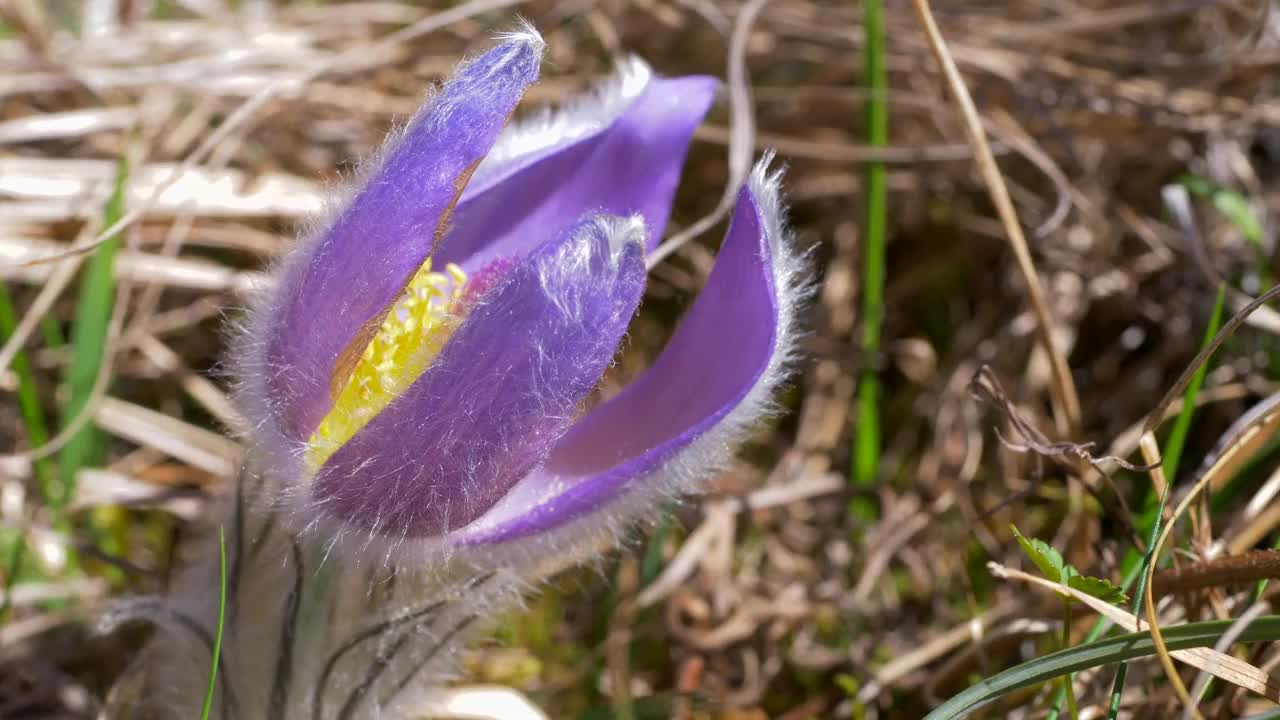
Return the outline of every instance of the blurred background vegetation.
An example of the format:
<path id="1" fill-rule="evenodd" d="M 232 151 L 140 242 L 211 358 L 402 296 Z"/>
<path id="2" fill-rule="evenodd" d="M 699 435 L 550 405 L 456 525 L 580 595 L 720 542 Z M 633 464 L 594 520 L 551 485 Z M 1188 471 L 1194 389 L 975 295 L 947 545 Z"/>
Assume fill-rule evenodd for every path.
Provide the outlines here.
<path id="1" fill-rule="evenodd" d="M 522 690 L 553 718 L 916 718 L 980 678 L 1089 641 L 1096 616 L 1040 588 L 991 574 L 988 561 L 1031 570 L 1054 548 L 1081 574 L 1132 583 L 1161 510 L 1150 473 L 1107 462 L 1090 470 L 1081 444 L 1142 466 L 1137 432 L 1221 322 L 1274 284 L 1280 185 L 1280 16 L 1273 1 L 938 0 L 932 11 L 974 103 L 1018 218 L 1044 302 L 1038 307 L 965 130 L 965 121 L 910 2 L 822 0 L 496 0 L 449 3 L 210 0 L 5 0 L 0 5 L 0 624 L 0 718 L 90 717 L 146 631 L 94 634 L 95 615 L 116 596 L 160 592 L 184 558 L 184 539 L 234 480 L 242 450 L 219 359 L 246 293 L 341 177 L 419 104 L 424 89 L 522 15 L 547 36 L 545 79 L 526 96 L 525 112 L 591 86 L 628 52 L 645 57 L 660 73 L 743 77 L 739 114 L 726 95 L 696 134 L 676 206 L 676 230 L 712 212 L 728 180 L 730 138 L 745 132 L 756 152 L 773 147 L 785 165 L 795 233 L 813 255 L 821 288 L 808 314 L 807 362 L 784 400 L 786 411 L 708 492 L 594 567 L 564 575 L 467 657 L 461 682 L 503 683 Z M 1156 577 L 1168 623 L 1239 617 L 1255 600 L 1270 608 L 1268 549 L 1277 541 L 1278 447 L 1261 419 L 1235 459 L 1177 527 Z M 1216 353 L 1157 434 L 1178 501 L 1223 432 L 1280 380 L 1280 315 L 1263 306 Z M 1063 683 L 1033 682 L 985 710 L 991 717 L 1102 716 L 1115 699 L 1122 717 L 1165 717 L 1181 708 L 1158 663 L 1134 661 L 1119 684 L 1115 665 L 1091 667 Z M 612 392 L 647 364 L 706 278 L 720 233 L 712 230 L 656 267 L 630 343 L 600 392 Z M 1206 716 L 1232 717 L 1274 705 L 1222 682 L 1203 695 Z M 1236 655 L 1265 669 L 1277 652 L 1256 642 Z M 1040 333 L 1045 326 L 1075 391 L 1066 391 Z"/>

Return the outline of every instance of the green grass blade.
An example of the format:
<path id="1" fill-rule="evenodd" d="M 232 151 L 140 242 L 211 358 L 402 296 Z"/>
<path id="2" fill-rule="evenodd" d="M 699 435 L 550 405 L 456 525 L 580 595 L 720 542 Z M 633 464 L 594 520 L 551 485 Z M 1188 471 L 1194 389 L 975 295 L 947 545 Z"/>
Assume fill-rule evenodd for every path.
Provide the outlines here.
<path id="1" fill-rule="evenodd" d="M 1203 384 L 1209 368 L 1207 362 L 1197 369 L 1185 391 L 1183 405 L 1166 440 L 1163 450 L 1163 467 L 1165 475 L 1169 482 L 1175 482 L 1180 459 L 1195 411 L 1195 400 Z M 1225 301 L 1225 286 L 1219 286 L 1214 307 L 1201 345 L 1201 349 L 1209 345 L 1218 331 L 1221 323 Z"/>
<path id="2" fill-rule="evenodd" d="M 926 720 L 947 720 L 964 717 L 987 704 L 1018 690 L 1046 683 L 1064 675 L 1110 664 L 1155 655 L 1154 645 L 1148 632 L 1121 635 L 1080 645 L 1033 659 L 978 682 L 953 697 L 926 716 Z M 1233 620 L 1187 624 L 1163 629 L 1164 638 L 1170 651 L 1202 647 L 1211 647 L 1233 626 Z M 1244 643 L 1280 640 L 1280 616 L 1265 616 L 1252 623 L 1242 634 L 1238 641 Z"/>
<path id="3" fill-rule="evenodd" d="M 206 691 L 199 720 L 208 720 L 211 711 L 219 665 L 223 634 L 227 596 L 227 562 L 225 536 L 225 528 L 219 527 L 219 597 L 217 623 Z"/>
<path id="4" fill-rule="evenodd" d="M 645 587 L 659 576 L 664 566 L 664 560 L 662 556 L 664 546 L 675 530 L 675 516 L 673 512 L 664 513 L 663 518 L 650 535 L 641 563 L 640 572 L 640 587 Z"/>
<path id="5" fill-rule="evenodd" d="M 1262 224 L 1251 207 L 1247 197 L 1230 188 L 1219 185 L 1207 178 L 1193 175 L 1186 175 L 1179 181 L 1188 191 L 1199 197 L 1208 199 L 1216 210 L 1234 226 L 1251 246 L 1255 254 L 1256 266 L 1260 286 L 1264 289 L 1275 285 L 1270 269 L 1270 259 L 1265 244 Z"/>
<path id="6" fill-rule="evenodd" d="M 862 341 L 864 364 L 858 387 L 857 420 L 853 451 L 852 483 L 856 488 L 873 487 L 879 470 L 881 440 L 879 410 L 880 387 L 878 373 L 885 278 L 885 250 L 887 190 L 886 168 L 883 162 L 870 162 L 865 169 L 864 264 L 863 268 Z M 866 38 L 864 58 L 864 83 L 871 92 L 866 109 L 866 141 L 872 147 L 882 147 L 888 144 L 888 116 L 885 24 L 882 0 L 863 0 L 864 26 Z M 851 511 L 861 518 L 874 517 L 874 509 L 864 497 L 851 501 Z"/>
<path id="7" fill-rule="evenodd" d="M 13 543 L 5 563 L 4 594 L 3 600 L 0 604 L 0 626 L 7 622 L 12 607 L 12 593 L 18 575 L 23 569 L 23 557 L 26 551 L 25 538 L 20 530 L 14 533 Z"/>
<path id="8" fill-rule="evenodd" d="M 71 358 L 66 377 L 69 393 L 69 401 L 62 419 L 62 428 L 66 426 L 86 407 L 104 358 L 109 324 L 114 304 L 116 287 L 114 265 L 121 239 L 120 234 L 111 237 L 98 247 L 86 262 L 82 272 L 78 299 L 71 331 Z M 69 439 L 59 455 L 62 480 L 55 506 L 60 507 L 69 501 L 74 491 L 74 478 L 79 468 L 100 464 L 103 445 L 99 430 L 93 423 L 88 423 Z M 109 226 L 117 221 L 123 213 L 128 171 L 127 164 L 122 161 L 118 165 L 113 192 L 104 209 L 104 226 Z"/>
<path id="9" fill-rule="evenodd" d="M 1162 451 L 1165 477 L 1168 484 L 1172 485 L 1175 480 L 1180 458 L 1194 413 L 1196 399 L 1208 370 L 1208 359 L 1196 370 L 1184 393 L 1183 405 Z M 1168 498 L 1167 486 L 1155 508 L 1154 516 L 1149 520 L 1150 528 L 1147 539 L 1147 549 L 1140 564 L 1136 588 L 1130 610 L 1135 615 L 1139 614 L 1144 593 L 1148 566 L 1155 561 L 1154 554 L 1155 544 L 1161 530 L 1161 522 Z M 1127 677 L 1127 663 L 1120 663 L 1114 678 L 1107 718 L 1113 720 L 1118 716 L 1123 692 Z M 1201 349 L 1209 346 L 1217 333 L 1221 322 L 1225 301 L 1225 286 L 1219 286 L 1216 301 L 1202 342 Z"/>
<path id="10" fill-rule="evenodd" d="M 13 358 L 10 365 L 17 379 L 17 400 L 20 417 L 30 445 L 37 448 L 48 441 L 48 428 L 32 368 L 25 353 L 20 351 Z M 5 564 L 4 589 L 4 599 L 0 603 L 0 623 L 6 622 L 11 608 L 12 589 L 23 566 L 23 559 L 26 549 L 22 531 L 18 529 Z M 58 487 L 57 467 L 49 457 L 34 461 L 33 466 L 41 499 L 47 507 Z M 16 330 L 19 321 L 6 284 L 0 284 L 0 343 L 6 341 Z"/>
<path id="11" fill-rule="evenodd" d="M 1068 715 L 1071 720 L 1079 720 L 1079 711 L 1074 692 L 1074 673 L 1067 673 L 1061 677 L 1060 691 L 1065 694 L 1068 708 Z M 1070 635 L 1072 623 L 1071 616 L 1071 600 L 1063 600 L 1063 648 L 1070 648 Z"/>
<path id="12" fill-rule="evenodd" d="M 50 348 L 60 348 L 66 346 L 66 340 L 56 319 L 50 315 L 46 315 L 41 318 L 39 325 L 42 338 L 46 346 Z"/>
<path id="13" fill-rule="evenodd" d="M 17 400 L 21 418 L 31 446 L 36 447 L 46 444 L 48 437 L 48 428 L 31 365 L 25 353 L 20 351 L 14 357 L 10 366 L 18 379 Z M 56 464 L 50 458 L 41 458 L 33 463 L 42 499 L 48 505 L 56 496 L 58 479 Z M 18 320 L 7 286 L 0 283 L 0 344 L 8 339 L 16 329 Z"/>

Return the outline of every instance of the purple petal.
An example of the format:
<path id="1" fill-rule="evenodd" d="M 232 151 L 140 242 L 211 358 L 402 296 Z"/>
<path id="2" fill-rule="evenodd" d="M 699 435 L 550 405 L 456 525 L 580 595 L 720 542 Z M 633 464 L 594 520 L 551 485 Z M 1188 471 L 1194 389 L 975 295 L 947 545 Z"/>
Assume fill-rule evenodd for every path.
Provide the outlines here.
<path id="1" fill-rule="evenodd" d="M 587 415 L 554 447 L 546 462 L 520 484 L 490 513 L 459 535 L 458 544 L 472 545 L 507 541 L 554 530 L 576 520 L 596 518 L 614 524 L 645 508 L 659 495 L 686 491 L 731 454 L 747 430 L 769 409 L 771 396 L 785 376 L 785 366 L 794 346 L 795 309 L 805 293 L 801 283 L 803 263 L 790 249 L 778 207 L 777 177 L 766 175 L 762 162 L 740 196 L 730 229 L 706 287 L 651 370 L 614 398 Z M 636 502 L 618 502 L 628 495 L 642 498 Z"/>
<path id="2" fill-rule="evenodd" d="M 328 515 L 385 537 L 431 536 L 465 525 L 488 510 L 540 461 L 571 424 L 577 407 L 598 382 L 613 356 L 642 295 L 645 278 L 641 219 L 591 219 L 515 264 L 493 289 L 485 294 L 422 377 L 334 454 L 317 476 L 312 491 L 317 508 Z"/>
<path id="3" fill-rule="evenodd" d="M 390 142 L 382 159 L 336 220 L 316 238 L 314 248 L 285 270 L 276 301 L 277 315 L 266 347 L 270 396 L 281 411 L 284 434 L 296 442 L 306 440 L 329 410 L 335 364 L 353 348 L 357 357 L 383 314 L 444 233 L 452 209 L 469 176 L 491 147 L 527 86 L 537 78 L 542 40 L 530 34 L 513 36 L 485 54 L 460 66 L 452 79 L 418 113 L 400 137 Z"/>
<path id="4" fill-rule="evenodd" d="M 440 260 L 458 263 L 470 271 L 501 257 L 519 257 L 546 239 L 545 228 L 564 228 L 588 212 L 625 216 L 640 214 L 647 223 L 651 247 L 661 239 L 692 133 L 701 122 L 714 98 L 718 82 L 710 77 L 657 78 L 637 60 L 624 67 L 612 85 L 555 114 L 529 120 L 509 130 L 480 169 L 457 209 L 454 228 L 440 249 Z"/>

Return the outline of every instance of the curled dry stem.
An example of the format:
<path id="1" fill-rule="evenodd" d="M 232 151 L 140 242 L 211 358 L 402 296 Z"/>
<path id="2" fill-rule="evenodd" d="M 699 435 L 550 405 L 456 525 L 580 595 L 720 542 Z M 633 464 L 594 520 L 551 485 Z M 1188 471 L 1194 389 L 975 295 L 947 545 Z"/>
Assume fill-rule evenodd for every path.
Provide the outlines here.
<path id="1" fill-rule="evenodd" d="M 1170 520 L 1165 525 L 1152 551 L 1143 586 L 1143 598 L 1144 610 L 1158 658 L 1170 684 L 1189 713 L 1197 720 L 1203 719 L 1174 665 L 1160 629 L 1154 601 L 1153 586 L 1154 572 L 1161 554 L 1179 517 L 1186 512 L 1199 492 L 1206 484 L 1211 475 L 1207 473 L 1177 507 Z M 1165 487 L 1166 483 L 1163 472 L 1162 459 L 1154 435 L 1145 431 L 1139 443 L 1145 461 L 1152 465 L 1150 472 L 1153 483 L 1157 488 Z"/>

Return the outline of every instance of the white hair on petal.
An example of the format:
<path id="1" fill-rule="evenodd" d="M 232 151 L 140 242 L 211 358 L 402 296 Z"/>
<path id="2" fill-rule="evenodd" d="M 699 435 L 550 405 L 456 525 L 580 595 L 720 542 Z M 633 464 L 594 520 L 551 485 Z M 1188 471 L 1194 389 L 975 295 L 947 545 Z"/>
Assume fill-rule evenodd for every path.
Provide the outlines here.
<path id="1" fill-rule="evenodd" d="M 633 56 L 620 61 L 613 74 L 590 91 L 576 96 L 557 106 L 545 108 L 505 128 L 494 146 L 478 167 L 469 184 L 470 189 L 487 188 L 524 164 L 523 160 L 544 154 L 549 149 L 563 147 L 596 134 L 607 128 L 624 113 L 646 88 L 653 76 L 652 69 L 642 60 Z"/>
<path id="2" fill-rule="evenodd" d="M 799 316 L 813 292 L 808 254 L 798 251 L 788 226 L 781 196 L 782 171 L 769 169 L 774 155 L 768 152 L 754 167 L 748 182 L 769 248 L 769 262 L 777 309 L 775 342 L 765 368 L 743 398 L 722 419 L 675 454 L 658 469 L 629 483 L 629 489 L 596 512 L 589 513 L 547 532 L 521 540 L 458 550 L 460 558 L 478 567 L 524 567 L 553 561 L 558 568 L 588 559 L 604 548 L 625 542 L 636 525 L 655 521 L 663 500 L 677 500 L 699 489 L 711 476 L 727 464 L 748 434 L 765 418 L 777 413 L 776 393 L 786 382 L 799 357 L 798 341 L 803 334 Z M 475 522 L 483 528 L 483 516 Z"/>
<path id="3" fill-rule="evenodd" d="M 614 263 L 627 245 L 639 241 L 642 245 L 646 240 L 648 233 L 643 216 L 637 214 L 626 217 L 604 216 L 599 218 L 595 221 L 600 224 L 600 230 L 607 240 L 611 254 L 611 259 Z"/>
<path id="4" fill-rule="evenodd" d="M 494 39 L 500 43 L 522 43 L 531 45 L 539 55 L 547 47 L 543 36 L 530 21 L 522 17 L 517 17 L 516 28 L 512 30 L 496 33 Z"/>

